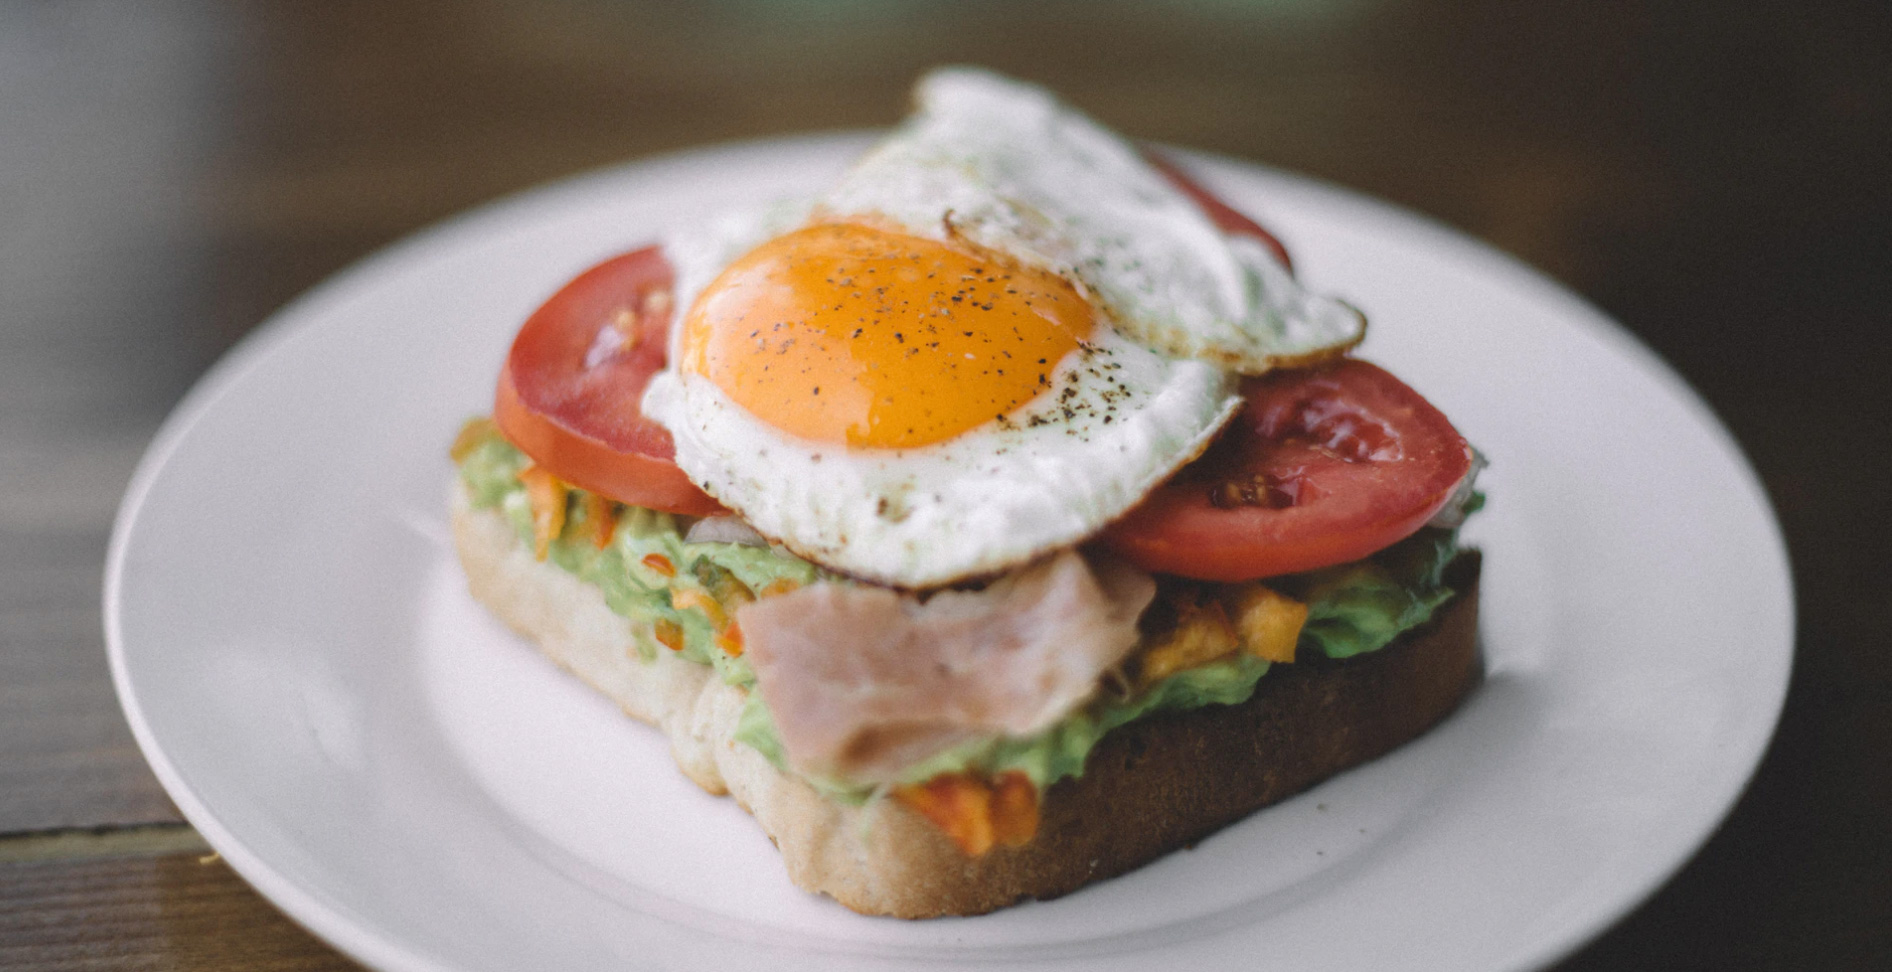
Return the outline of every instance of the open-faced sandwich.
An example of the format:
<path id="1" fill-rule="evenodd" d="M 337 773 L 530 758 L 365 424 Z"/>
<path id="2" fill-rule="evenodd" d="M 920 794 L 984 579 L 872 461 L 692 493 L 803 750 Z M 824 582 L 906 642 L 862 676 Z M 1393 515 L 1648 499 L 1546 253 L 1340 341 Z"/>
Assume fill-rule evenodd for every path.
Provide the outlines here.
<path id="1" fill-rule="evenodd" d="M 794 882 L 863 912 L 913 917 L 978 913 L 1119 874 L 1415 737 L 1453 710 L 1482 674 L 1475 641 L 1478 556 L 1457 547 L 1457 525 L 1475 506 L 1475 453 L 1439 411 L 1383 369 L 1349 356 L 1366 324 L 1350 305 L 1303 290 L 1280 243 L 1167 164 L 1032 87 L 981 71 L 951 68 L 921 81 L 915 114 L 816 198 L 710 219 L 580 274 L 523 324 L 499 378 L 494 417 L 470 422 L 456 443 L 455 535 L 473 595 L 565 667 L 668 736 L 682 771 L 710 792 L 734 795 L 778 845 Z"/>

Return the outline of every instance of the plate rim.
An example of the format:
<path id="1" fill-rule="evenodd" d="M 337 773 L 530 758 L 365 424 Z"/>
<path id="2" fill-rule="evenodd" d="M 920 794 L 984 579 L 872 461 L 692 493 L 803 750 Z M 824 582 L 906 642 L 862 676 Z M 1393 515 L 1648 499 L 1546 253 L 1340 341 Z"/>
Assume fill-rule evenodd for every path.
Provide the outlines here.
<path id="1" fill-rule="evenodd" d="M 382 934 L 345 905 L 291 880 L 236 836 L 200 797 L 170 758 L 147 720 L 128 668 L 121 607 L 133 529 L 154 485 L 191 432 L 245 376 L 319 322 L 319 310 L 411 254 L 450 247 L 462 236 L 477 237 L 484 224 L 504 222 L 512 213 L 603 190 L 612 183 L 705 157 L 863 144 L 882 129 L 837 129 L 782 136 L 719 141 L 619 162 L 523 188 L 428 224 L 355 260 L 272 312 L 206 370 L 171 410 L 144 451 L 118 506 L 107 547 L 102 589 L 102 619 L 114 693 L 141 753 L 184 817 L 232 868 L 277 908 L 329 945 L 370 966 L 448 972 L 457 968 Z M 1786 643 L 1767 656 L 1778 660 L 1778 677 L 1769 676 L 1766 718 L 1755 720 L 1758 741 L 1741 760 L 1745 767 L 1728 793 L 1716 795 L 1717 812 L 1704 815 L 1662 866 L 1643 871 L 1643 880 L 1598 911 L 1596 919 L 1544 940 L 1510 969 L 1539 969 L 1566 957 L 1619 922 L 1672 880 L 1720 829 L 1750 787 L 1775 738 L 1795 665 L 1798 614 L 1791 559 L 1777 512 L 1749 456 L 1710 404 L 1663 356 L 1588 299 L 1506 252 L 1434 217 L 1324 179 L 1232 156 L 1162 145 L 1161 149 L 1194 166 L 1260 175 L 1356 210 L 1402 221 L 1484 274 L 1497 273 L 1538 301 L 1559 305 L 1561 317 L 1580 324 L 1648 379 L 1670 390 L 1741 472 L 1740 490 L 1761 512 L 1781 597 Z"/>

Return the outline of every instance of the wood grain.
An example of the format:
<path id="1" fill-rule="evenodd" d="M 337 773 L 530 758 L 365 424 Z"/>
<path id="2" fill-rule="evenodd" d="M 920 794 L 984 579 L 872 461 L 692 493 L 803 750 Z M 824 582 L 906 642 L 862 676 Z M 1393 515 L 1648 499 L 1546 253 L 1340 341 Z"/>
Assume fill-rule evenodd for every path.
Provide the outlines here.
<path id="1" fill-rule="evenodd" d="M 119 21 L 77 7 L 9 5 L 0 7 L 0 220 L 0 832 L 179 819 L 139 758 L 116 707 L 106 668 L 98 607 L 104 549 L 118 497 L 156 423 L 209 356 L 193 329 L 201 295 L 200 233 L 191 208 L 173 186 L 199 158 L 193 75 L 208 56 L 173 9 L 142 8 Z"/>
<path id="2" fill-rule="evenodd" d="M 254 970 L 258 972 L 338 972 L 360 968 L 276 912 L 219 860 L 197 853 L 0 863 L 0 968 L 52 970 Z"/>

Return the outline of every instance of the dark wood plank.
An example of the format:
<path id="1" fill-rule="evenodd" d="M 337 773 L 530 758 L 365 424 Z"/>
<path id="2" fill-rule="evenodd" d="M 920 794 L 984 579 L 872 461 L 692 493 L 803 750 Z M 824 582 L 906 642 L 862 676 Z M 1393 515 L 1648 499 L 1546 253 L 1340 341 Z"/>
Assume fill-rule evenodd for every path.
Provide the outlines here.
<path id="1" fill-rule="evenodd" d="M 360 968 L 308 934 L 262 900 L 221 861 L 194 853 L 0 863 L 0 968 L 97 972 L 108 970 L 190 970 L 194 972 L 341 972 Z"/>
<path id="2" fill-rule="evenodd" d="M 104 548 L 119 495 L 159 418 L 212 354 L 190 325 L 201 316 L 203 232 L 193 201 L 179 189 L 204 158 L 203 71 L 217 57 L 214 37 L 181 6 L 138 6 L 120 19 L 69 5 L 0 5 L 0 231 L 0 832 L 179 819 L 132 745 L 109 685 L 98 607 Z"/>

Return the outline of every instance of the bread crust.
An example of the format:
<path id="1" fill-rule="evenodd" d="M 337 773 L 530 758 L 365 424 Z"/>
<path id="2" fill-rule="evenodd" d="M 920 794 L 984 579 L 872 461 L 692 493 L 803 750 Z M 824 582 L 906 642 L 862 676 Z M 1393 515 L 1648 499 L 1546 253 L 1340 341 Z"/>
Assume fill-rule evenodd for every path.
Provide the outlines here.
<path id="1" fill-rule="evenodd" d="M 665 730 L 682 772 L 711 793 L 731 795 L 752 814 L 781 851 L 791 880 L 861 913 L 913 918 L 981 914 L 1029 898 L 1050 899 L 1134 868 L 1419 736 L 1455 709 L 1483 677 L 1476 627 L 1480 557 L 1469 550 L 1447 567 L 1447 582 L 1459 592 L 1430 622 L 1378 651 L 1340 662 L 1318 657 L 1271 669 L 1248 702 L 1145 717 L 1110 733 L 1092 750 L 1082 776 L 1060 780 L 1042 795 L 1039 833 L 1030 843 L 969 858 L 934 826 L 896 801 L 881 799 L 850 807 L 827 798 L 797 777 L 779 771 L 755 750 L 733 739 L 745 692 L 721 682 L 710 668 L 660 651 L 653 661 L 640 660 L 634 623 L 608 610 L 599 589 L 533 557 L 500 513 L 472 509 L 463 490 L 456 490 L 452 508 L 455 540 L 473 595 L 502 620 L 633 716 Z"/>

